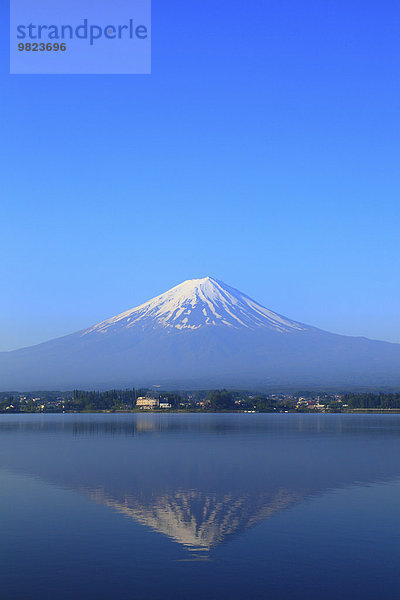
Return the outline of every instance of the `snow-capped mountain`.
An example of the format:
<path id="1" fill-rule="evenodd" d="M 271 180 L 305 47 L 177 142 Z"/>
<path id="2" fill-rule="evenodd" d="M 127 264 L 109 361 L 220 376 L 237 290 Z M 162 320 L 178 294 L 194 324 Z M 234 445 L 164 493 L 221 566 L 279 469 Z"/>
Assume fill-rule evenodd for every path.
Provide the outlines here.
<path id="1" fill-rule="evenodd" d="M 400 345 L 332 334 L 298 322 L 271 311 L 239 291 L 211 277 L 188 280 L 143 304 L 79 332 L 28 348 L 0 354 L 0 390 L 91 388 L 102 388 L 120 386 L 159 385 L 166 388 L 256 387 L 261 388 L 304 387 L 400 387 Z"/>
<path id="2" fill-rule="evenodd" d="M 237 328 L 247 328 L 251 329 L 266 328 L 281 332 L 300 331 L 307 329 L 305 325 L 287 319 L 265 308 L 241 292 L 223 283 L 210 277 L 188 280 L 143 304 L 100 323 L 84 331 L 83 335 L 116 331 L 121 328 L 128 329 L 139 326 L 144 329 L 157 327 L 177 330 L 188 329 L 193 330 L 209 326 L 223 326 Z"/>

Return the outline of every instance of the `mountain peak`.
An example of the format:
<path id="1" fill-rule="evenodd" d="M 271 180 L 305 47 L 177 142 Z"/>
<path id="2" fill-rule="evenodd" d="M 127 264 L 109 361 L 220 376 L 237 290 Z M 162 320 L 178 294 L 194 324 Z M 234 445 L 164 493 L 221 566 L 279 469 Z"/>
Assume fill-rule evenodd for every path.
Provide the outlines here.
<path id="1" fill-rule="evenodd" d="M 87 329 L 28 348 L 0 355 L 0 378 L 4 389 L 106 389 L 112 387 L 162 385 L 164 389 L 207 389 L 221 387 L 259 389 L 284 386 L 299 389 L 320 389 L 327 386 L 338 389 L 364 386 L 399 387 L 400 345 L 335 335 L 288 319 L 271 311 L 236 289 L 212 277 L 188 280 L 138 306 Z"/>
<path id="2" fill-rule="evenodd" d="M 282 333 L 305 330 L 306 326 L 286 318 L 265 308 L 238 290 L 229 286 L 221 281 L 208 277 L 187 280 L 141 305 L 102 322 L 83 332 L 83 336 L 90 333 L 111 333 L 116 329 L 138 327 L 148 330 L 162 327 L 171 330 L 198 329 L 211 326 L 254 329 L 261 328 L 268 328 Z"/>

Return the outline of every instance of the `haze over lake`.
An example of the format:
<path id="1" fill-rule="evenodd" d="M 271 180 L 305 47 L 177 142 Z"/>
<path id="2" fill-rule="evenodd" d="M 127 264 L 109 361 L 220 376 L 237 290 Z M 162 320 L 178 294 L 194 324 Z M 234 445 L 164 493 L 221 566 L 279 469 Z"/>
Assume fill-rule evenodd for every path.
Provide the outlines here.
<path id="1" fill-rule="evenodd" d="M 0 576 L 2 600 L 49 598 L 71 599 L 190 598 L 396 598 L 400 581 L 397 568 L 400 522 L 400 415 L 193 414 L 68 415 L 7 415 L 0 418 L 1 546 Z"/>

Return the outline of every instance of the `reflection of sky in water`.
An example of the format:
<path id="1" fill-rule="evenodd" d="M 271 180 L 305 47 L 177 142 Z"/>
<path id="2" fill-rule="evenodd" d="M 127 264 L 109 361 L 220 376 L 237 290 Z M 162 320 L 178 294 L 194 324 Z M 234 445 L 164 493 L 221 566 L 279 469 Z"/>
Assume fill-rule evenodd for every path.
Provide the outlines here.
<path id="1" fill-rule="evenodd" d="M 391 503 L 398 486 L 396 480 L 400 474 L 400 418 L 396 416 L 309 415 L 91 415 L 8 416 L 0 421 L 0 468 L 3 473 L 3 508 L 9 513 L 13 501 L 20 504 L 25 488 L 37 486 L 38 501 L 24 499 L 24 510 L 36 512 L 36 504 L 43 504 L 43 512 L 31 518 L 26 530 L 41 526 L 39 535 L 52 539 L 53 534 L 45 515 L 53 510 L 48 497 L 55 495 L 59 504 L 57 516 L 72 527 L 90 528 L 90 539 L 95 540 L 105 528 L 110 533 L 114 554 L 111 562 L 121 560 L 121 540 L 131 532 L 129 549 L 136 539 L 159 561 L 177 562 L 209 557 L 228 565 L 236 548 L 243 546 L 247 558 L 260 577 L 265 566 L 259 554 L 266 552 L 277 570 L 283 568 L 278 559 L 280 552 L 298 550 L 294 560 L 299 561 L 303 547 L 312 554 L 322 541 L 326 544 L 342 529 L 353 543 L 359 536 L 357 521 L 368 511 L 368 521 L 363 526 L 362 536 L 376 540 L 384 530 L 374 531 L 374 520 L 389 519 L 388 532 L 399 525 L 397 512 Z M 300 515 L 300 524 L 309 522 L 300 543 L 298 538 L 285 536 L 295 514 Z M 135 563 L 147 572 L 153 559 L 139 553 Z M 346 526 L 339 526 L 337 532 L 327 531 L 334 520 L 347 519 Z M 96 561 L 101 561 L 104 545 L 99 544 L 95 552 Z M 6 496 L 13 487 L 20 490 L 13 500 Z M 376 503 L 368 501 L 368 494 L 381 494 Z M 58 522 L 60 546 L 65 533 Z M 341 501 L 344 493 L 348 496 L 344 507 Z M 18 531 L 21 541 L 27 533 Z M 140 585 L 145 587 L 148 574 Z"/>

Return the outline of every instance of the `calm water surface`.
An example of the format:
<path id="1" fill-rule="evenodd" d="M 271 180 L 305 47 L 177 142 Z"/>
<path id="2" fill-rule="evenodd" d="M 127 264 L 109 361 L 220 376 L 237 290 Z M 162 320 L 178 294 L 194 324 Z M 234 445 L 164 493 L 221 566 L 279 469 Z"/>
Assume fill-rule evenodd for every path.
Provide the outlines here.
<path id="1" fill-rule="evenodd" d="M 400 520 L 400 415 L 297 415 L 293 414 L 169 415 L 137 415 L 0 415 L 0 595 L 2 600 L 71 599 L 208 599 L 277 598 L 282 599 L 399 598 Z"/>

